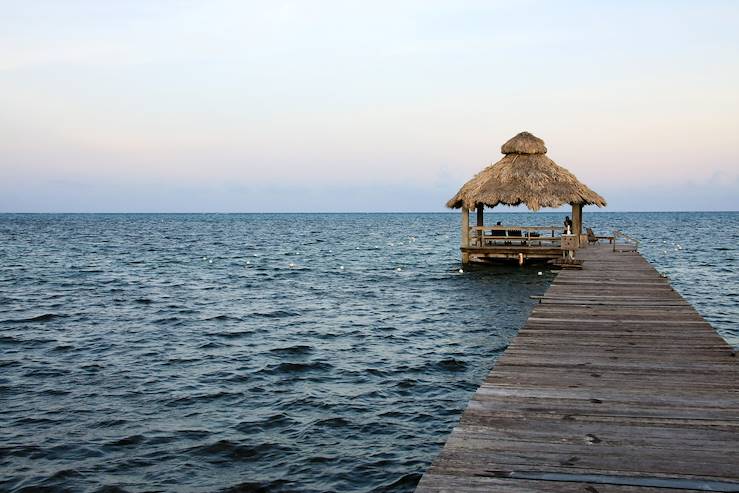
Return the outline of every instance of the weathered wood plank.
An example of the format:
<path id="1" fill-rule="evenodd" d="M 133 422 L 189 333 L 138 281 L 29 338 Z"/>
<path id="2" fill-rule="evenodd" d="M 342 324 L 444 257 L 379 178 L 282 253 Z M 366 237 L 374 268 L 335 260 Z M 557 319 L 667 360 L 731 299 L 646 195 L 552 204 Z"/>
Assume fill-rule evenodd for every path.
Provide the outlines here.
<path id="1" fill-rule="evenodd" d="M 461 491 L 473 493 L 505 492 L 510 493 L 538 493 L 542 491 L 548 491 L 554 493 L 665 493 L 665 488 L 659 488 L 623 486 L 614 485 L 568 482 L 562 482 L 542 485 L 542 481 L 536 481 L 513 479 L 505 479 L 489 477 L 472 477 L 465 475 L 460 476 L 446 473 L 441 474 L 431 470 L 423 479 L 417 490 L 438 493 L 455 493 Z M 693 492 L 697 490 L 669 489 L 670 493 Z"/>

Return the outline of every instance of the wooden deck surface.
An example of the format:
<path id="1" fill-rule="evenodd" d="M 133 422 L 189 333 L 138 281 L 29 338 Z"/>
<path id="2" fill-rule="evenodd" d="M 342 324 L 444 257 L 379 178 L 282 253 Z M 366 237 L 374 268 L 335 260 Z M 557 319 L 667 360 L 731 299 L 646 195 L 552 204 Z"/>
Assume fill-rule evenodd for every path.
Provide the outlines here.
<path id="1" fill-rule="evenodd" d="M 582 271 L 568 270 L 560 272 L 523 327 L 474 396 L 443 449 L 419 483 L 417 492 L 569 492 L 610 493 L 690 491 L 739 491 L 739 366 L 731 348 L 638 252 L 615 253 L 606 245 L 579 250 L 578 257 L 585 260 Z"/>

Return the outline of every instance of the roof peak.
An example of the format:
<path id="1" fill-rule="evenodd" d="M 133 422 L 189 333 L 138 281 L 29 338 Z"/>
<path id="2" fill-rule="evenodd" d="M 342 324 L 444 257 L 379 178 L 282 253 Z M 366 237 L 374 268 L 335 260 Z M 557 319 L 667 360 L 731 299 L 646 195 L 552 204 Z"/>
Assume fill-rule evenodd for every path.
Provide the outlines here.
<path id="1" fill-rule="evenodd" d="M 543 140 L 524 130 L 506 142 L 501 148 L 501 152 L 504 154 L 546 154 L 547 149 Z"/>
<path id="2" fill-rule="evenodd" d="M 521 132 L 504 144 L 501 151 L 506 155 L 496 163 L 485 168 L 462 186 L 455 196 L 446 203 L 448 207 L 473 209 L 482 204 L 492 208 L 499 204 L 512 205 L 526 204 L 534 212 L 542 207 L 558 207 L 565 204 L 576 204 L 606 206 L 606 200 L 582 183 L 569 171 L 553 162 L 546 154 L 547 150 L 542 140 L 527 132 Z"/>

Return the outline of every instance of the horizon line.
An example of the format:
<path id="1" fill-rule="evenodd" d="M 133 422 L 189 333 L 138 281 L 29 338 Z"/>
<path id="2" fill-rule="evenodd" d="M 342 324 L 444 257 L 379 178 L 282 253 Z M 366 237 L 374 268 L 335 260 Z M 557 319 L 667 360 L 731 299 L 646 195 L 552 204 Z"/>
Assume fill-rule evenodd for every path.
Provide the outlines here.
<path id="1" fill-rule="evenodd" d="M 126 215 L 168 214 L 175 215 L 198 214 L 231 214 L 235 215 L 254 214 L 452 214 L 460 213 L 456 210 L 430 211 L 130 211 L 126 212 L 118 211 L 0 211 L 0 215 L 7 215 L 16 214 L 20 215 L 65 214 L 75 214 L 79 215 L 88 214 Z M 649 213 L 739 213 L 739 210 L 611 210 L 607 211 L 601 210 L 583 210 L 583 213 L 607 214 L 612 213 L 630 214 Z M 565 214 L 570 211 L 566 209 L 561 211 L 556 210 L 542 211 L 494 211 L 498 214 Z M 470 214 L 476 214 L 471 209 Z"/>

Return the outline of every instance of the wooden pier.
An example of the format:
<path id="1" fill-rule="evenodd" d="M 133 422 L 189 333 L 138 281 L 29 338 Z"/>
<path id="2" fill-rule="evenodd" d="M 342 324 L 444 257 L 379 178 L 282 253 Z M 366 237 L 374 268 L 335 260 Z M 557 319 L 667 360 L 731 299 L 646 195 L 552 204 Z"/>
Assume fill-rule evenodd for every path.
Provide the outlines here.
<path id="1" fill-rule="evenodd" d="M 584 261 L 582 270 L 561 271 L 534 309 L 526 323 L 475 394 L 444 447 L 418 485 L 417 492 L 500 492 L 667 493 L 671 491 L 739 491 L 739 367 L 731 348 L 638 252 L 614 252 L 610 244 L 579 249 L 576 255 Z"/>

